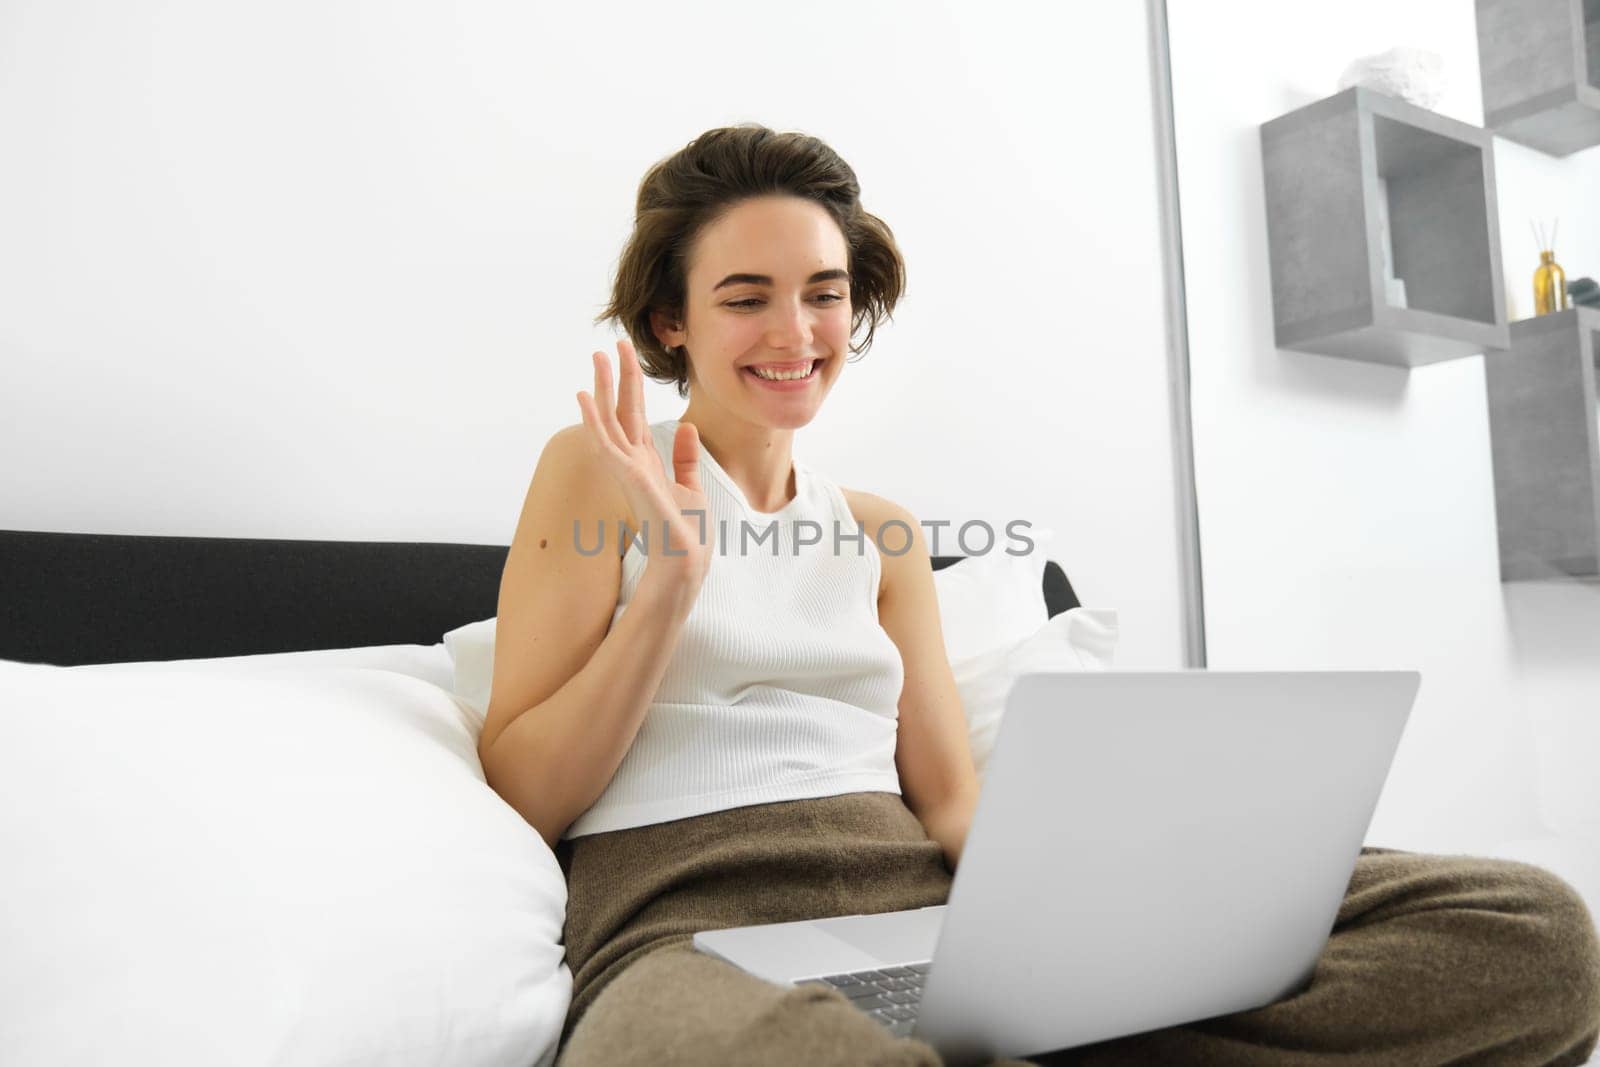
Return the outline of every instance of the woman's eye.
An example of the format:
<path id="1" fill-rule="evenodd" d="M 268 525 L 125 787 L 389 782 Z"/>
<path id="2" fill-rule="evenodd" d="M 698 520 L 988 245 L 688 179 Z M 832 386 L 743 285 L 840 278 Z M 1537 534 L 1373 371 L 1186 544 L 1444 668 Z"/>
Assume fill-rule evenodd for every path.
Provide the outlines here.
<path id="1" fill-rule="evenodd" d="M 752 307 L 763 302 L 758 298 L 749 298 L 741 301 L 731 302 L 725 306 L 740 308 Z M 838 294 L 829 293 L 817 294 L 816 299 L 822 300 L 827 304 L 832 304 L 846 299 Z"/>

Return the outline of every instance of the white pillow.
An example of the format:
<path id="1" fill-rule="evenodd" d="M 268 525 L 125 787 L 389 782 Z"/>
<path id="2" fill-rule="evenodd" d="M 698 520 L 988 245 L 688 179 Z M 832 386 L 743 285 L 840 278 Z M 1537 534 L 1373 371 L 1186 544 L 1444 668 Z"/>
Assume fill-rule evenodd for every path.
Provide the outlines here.
<path id="1" fill-rule="evenodd" d="M 997 649 L 1009 647 L 1035 632 L 1049 617 L 1042 590 L 1044 568 L 1049 559 L 1048 545 L 1053 536 L 1048 529 L 1035 529 L 1029 532 L 1035 544 L 1027 555 L 1011 556 L 1005 552 L 1006 541 L 1001 540 L 985 555 L 968 556 L 933 573 L 946 649 L 952 663 Z"/>
<path id="2" fill-rule="evenodd" d="M 1104 670 L 1111 667 L 1119 634 L 1117 612 L 1104 609 L 1091 610 L 1078 607 L 1053 617 L 1033 634 L 1009 646 L 951 663 L 968 724 L 969 742 L 980 782 L 990 757 L 1011 688 L 1019 676 L 1031 671 Z"/>
<path id="3" fill-rule="evenodd" d="M 270 672 L 306 668 L 369 668 L 393 671 L 426 680 L 448 691 L 453 686 L 453 670 L 449 653 L 442 641 L 433 645 L 403 644 L 220 657 L 81 665 L 65 669 L 84 671 L 139 671 L 175 669 L 232 672 L 244 670 Z"/>
<path id="4" fill-rule="evenodd" d="M 439 686 L 392 671 L 360 668 L 292 671 L 89 670 L 0 662 L 0 853 L 5 863 L 5 907 L 0 910 L 0 1063 L 322 1064 L 549 1064 L 570 999 L 571 979 L 561 943 L 567 891 L 557 860 L 538 834 L 484 782 L 467 709 Z"/>
<path id="5" fill-rule="evenodd" d="M 453 678 L 453 692 L 465 702 L 476 710 L 481 719 L 486 713 L 491 691 L 496 633 L 497 617 L 487 619 L 461 626 L 443 635 L 442 641 L 452 662 Z"/>
<path id="6" fill-rule="evenodd" d="M 1029 532 L 1035 547 L 1025 556 L 1009 556 L 1004 550 L 1005 543 L 999 540 L 988 554 L 966 557 L 933 573 L 947 655 L 952 664 L 995 650 L 1009 648 L 1030 636 L 1050 618 L 1041 588 L 1052 530 L 1035 528 Z M 483 716 L 490 698 L 493 670 L 496 617 L 461 626 L 443 635 L 442 641 L 453 663 L 454 692 Z"/>

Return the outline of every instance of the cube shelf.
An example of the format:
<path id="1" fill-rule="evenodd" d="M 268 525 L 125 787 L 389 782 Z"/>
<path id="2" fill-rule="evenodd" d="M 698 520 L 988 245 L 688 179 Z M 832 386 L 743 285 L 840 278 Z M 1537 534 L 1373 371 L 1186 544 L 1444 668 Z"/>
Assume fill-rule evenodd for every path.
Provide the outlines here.
<path id="1" fill-rule="evenodd" d="M 1504 308 L 1492 137 L 1488 132 L 1360 85 L 1268 121 L 1260 126 L 1276 344 L 1280 348 L 1408 367 L 1506 349 L 1510 343 Z"/>
<path id="2" fill-rule="evenodd" d="M 1496 134 L 1559 158 L 1600 143 L 1600 0 L 1476 0 L 1477 37 L 1485 126 Z"/>
<path id="3" fill-rule="evenodd" d="M 1510 323 L 1511 350 L 1487 355 L 1485 363 L 1502 581 L 1550 578 L 1600 577 L 1600 404 L 1596 362 L 1600 357 L 1600 310 L 1580 307 Z"/>

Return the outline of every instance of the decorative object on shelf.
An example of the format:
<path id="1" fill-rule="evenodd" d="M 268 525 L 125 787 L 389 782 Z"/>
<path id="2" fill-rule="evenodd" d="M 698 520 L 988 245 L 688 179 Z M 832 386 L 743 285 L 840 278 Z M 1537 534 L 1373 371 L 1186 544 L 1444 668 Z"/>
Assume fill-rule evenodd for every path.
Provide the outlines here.
<path id="1" fill-rule="evenodd" d="M 1420 107 L 1432 109 L 1443 95 L 1443 59 L 1438 53 L 1408 46 L 1397 46 L 1385 52 L 1356 59 L 1347 66 L 1337 82 L 1340 90 L 1359 85 L 1394 96 Z"/>
<path id="2" fill-rule="evenodd" d="M 1600 282 L 1596 282 L 1593 278 L 1583 277 L 1567 284 L 1567 291 L 1572 305 L 1577 306 L 1600 308 Z"/>
<path id="3" fill-rule="evenodd" d="M 1485 127 L 1503 137 L 1559 158 L 1600 143 L 1600 4 L 1593 0 L 1475 0 L 1477 35 Z"/>
<path id="4" fill-rule="evenodd" d="M 1600 576 L 1600 428 L 1596 424 L 1597 360 L 1600 355 L 1600 308 L 1578 307 L 1510 323 L 1511 350 L 1485 354 L 1485 371 L 1502 581 Z"/>
<path id="5" fill-rule="evenodd" d="M 1260 131 L 1276 345 L 1280 348 L 1407 367 L 1505 349 L 1509 344 L 1504 305 L 1492 137 L 1483 130 L 1358 84 L 1262 124 Z"/>
<path id="6" fill-rule="evenodd" d="M 1554 237 L 1559 224 L 1558 219 L 1547 240 L 1535 223 L 1535 236 L 1540 249 L 1540 265 L 1534 272 L 1533 281 L 1536 316 L 1568 309 L 1565 272 L 1554 259 Z"/>

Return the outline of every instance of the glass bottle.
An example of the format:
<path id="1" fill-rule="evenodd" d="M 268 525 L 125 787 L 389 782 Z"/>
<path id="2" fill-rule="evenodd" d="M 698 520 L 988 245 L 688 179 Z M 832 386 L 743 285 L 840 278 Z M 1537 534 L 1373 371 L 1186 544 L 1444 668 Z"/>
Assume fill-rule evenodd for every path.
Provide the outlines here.
<path id="1" fill-rule="evenodd" d="M 1540 251 L 1541 265 L 1535 270 L 1533 279 L 1535 302 L 1535 315 L 1541 315 L 1567 309 L 1569 305 L 1564 272 L 1560 265 L 1555 262 L 1553 250 Z"/>

